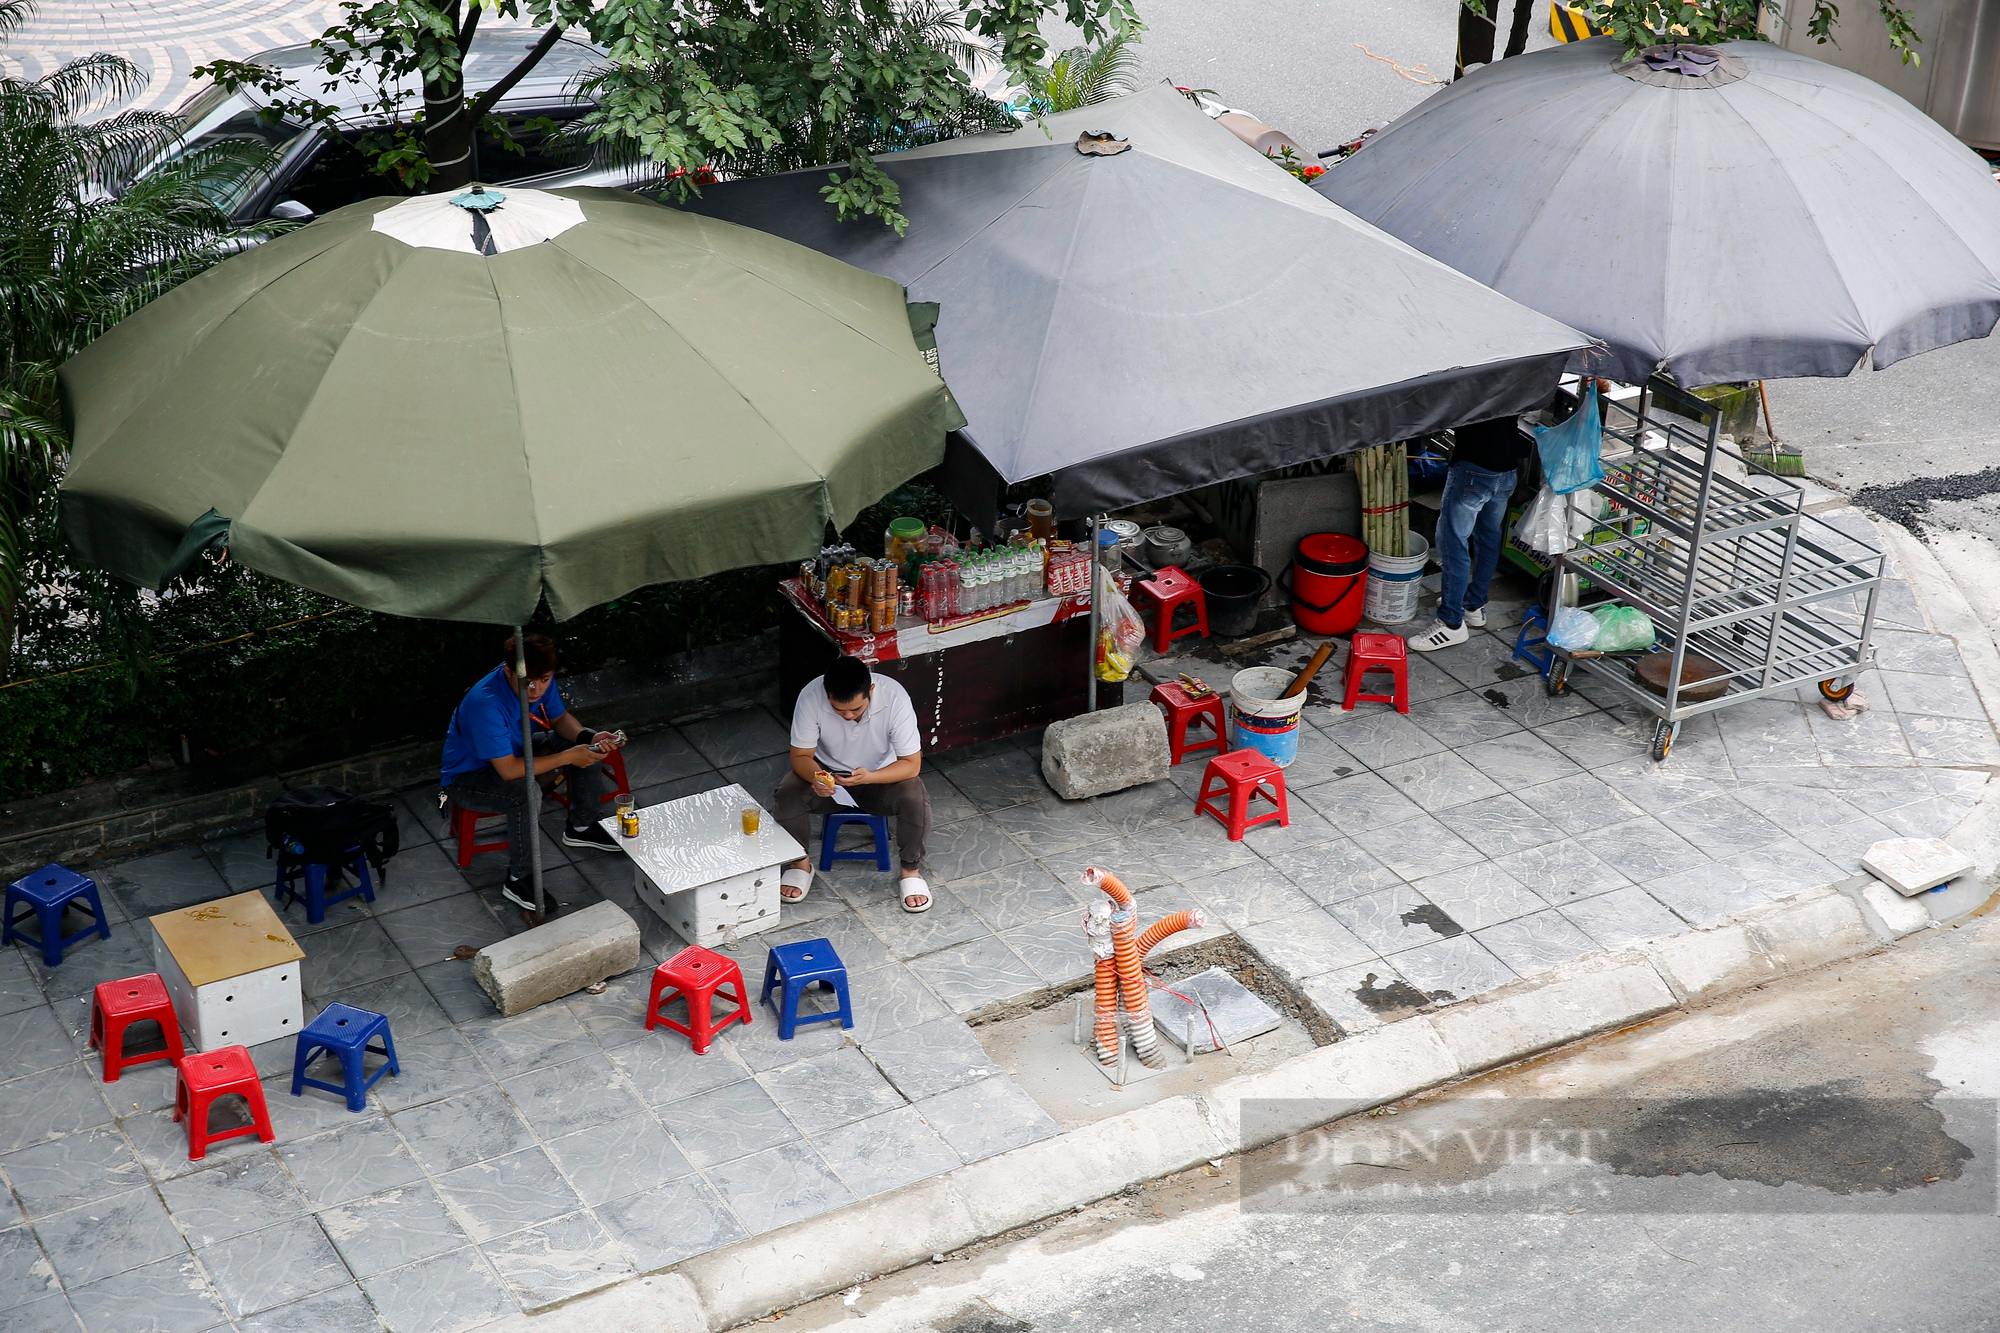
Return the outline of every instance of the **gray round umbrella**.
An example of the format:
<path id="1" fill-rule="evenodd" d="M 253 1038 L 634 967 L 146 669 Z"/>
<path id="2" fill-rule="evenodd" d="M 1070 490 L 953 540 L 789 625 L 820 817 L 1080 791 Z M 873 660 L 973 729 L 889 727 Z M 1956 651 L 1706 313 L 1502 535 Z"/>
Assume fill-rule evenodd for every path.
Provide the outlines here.
<path id="1" fill-rule="evenodd" d="M 2000 316 L 2000 194 L 1982 160 L 1907 102 L 1863 77 L 1764 42 L 1732 42 L 1717 48 L 1664 49 L 1630 61 L 1611 39 L 1595 39 L 1500 61 L 1432 96 L 1314 184 L 1325 197 L 1458 270 L 1609 344 L 1609 358 L 1584 352 L 1574 364 L 1633 383 L 1660 369 L 1684 384 L 1848 373 L 1989 333 Z"/>

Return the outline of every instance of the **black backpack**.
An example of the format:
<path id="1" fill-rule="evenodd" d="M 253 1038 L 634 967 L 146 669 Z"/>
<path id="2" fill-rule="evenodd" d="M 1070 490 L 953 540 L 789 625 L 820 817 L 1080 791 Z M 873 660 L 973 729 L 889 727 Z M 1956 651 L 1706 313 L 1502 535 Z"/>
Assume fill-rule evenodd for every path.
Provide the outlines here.
<path id="1" fill-rule="evenodd" d="M 276 852 L 281 865 L 337 864 L 349 859 L 357 847 L 373 868 L 377 877 L 386 883 L 385 863 L 399 851 L 399 831 L 394 808 L 390 803 L 366 800 L 337 787 L 310 785 L 285 790 L 266 810 L 267 857 Z"/>

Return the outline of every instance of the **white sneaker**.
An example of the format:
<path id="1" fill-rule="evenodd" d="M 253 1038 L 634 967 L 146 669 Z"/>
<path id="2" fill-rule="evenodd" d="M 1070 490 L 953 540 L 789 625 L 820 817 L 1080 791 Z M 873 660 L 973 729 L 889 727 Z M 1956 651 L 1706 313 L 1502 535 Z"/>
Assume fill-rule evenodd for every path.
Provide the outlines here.
<path id="1" fill-rule="evenodd" d="M 1447 626 L 1440 621 L 1433 621 L 1432 625 L 1426 630 L 1409 637 L 1407 641 L 1409 649 L 1419 652 L 1429 652 L 1466 643 L 1471 633 L 1463 624 L 1456 628 Z"/>
<path id="2" fill-rule="evenodd" d="M 1463 613 L 1462 625 L 1469 628 L 1485 628 L 1487 621 L 1486 611 L 1482 608 L 1468 608 Z"/>

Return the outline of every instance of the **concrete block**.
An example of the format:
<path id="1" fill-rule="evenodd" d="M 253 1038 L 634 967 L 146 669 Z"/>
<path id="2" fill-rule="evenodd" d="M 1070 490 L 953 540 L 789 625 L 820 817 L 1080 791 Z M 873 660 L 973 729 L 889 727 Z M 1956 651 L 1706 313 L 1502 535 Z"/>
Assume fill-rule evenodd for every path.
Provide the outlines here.
<path id="1" fill-rule="evenodd" d="M 673 1270 L 690 1284 L 711 1329 L 728 1328 L 928 1259 L 930 1255 L 959 1248 L 1003 1228 L 983 1231 L 944 1175 L 844 1207 L 682 1262 Z M 602 1333 L 580 1327 L 576 1333 Z"/>
<path id="2" fill-rule="evenodd" d="M 1790 974 L 1859 954 L 1879 946 L 1856 902 L 1834 889 L 1825 888 L 1793 898 L 1744 921 L 1753 937 L 1779 968 Z"/>
<path id="3" fill-rule="evenodd" d="M 1898 838 L 1876 842 L 1862 858 L 1862 867 L 1906 897 L 1924 893 L 1974 870 L 1974 858 L 1941 839 Z"/>
<path id="4" fill-rule="evenodd" d="M 1922 901 L 1903 896 L 1883 883 L 1870 879 L 1861 886 L 1860 891 L 1866 907 L 1880 919 L 1892 940 L 1932 925 L 1934 919 Z"/>
<path id="5" fill-rule="evenodd" d="M 482 949 L 473 959 L 474 977 L 504 1015 L 517 1014 L 575 992 L 595 982 L 629 971 L 640 963 L 640 929 L 632 917 L 615 903 L 601 902 Z"/>
<path id="6" fill-rule="evenodd" d="M 1170 767 L 1170 751 L 1164 718 L 1157 706 L 1144 701 L 1057 721 L 1048 726 L 1042 740 L 1042 769 L 1045 777 L 1060 797 L 1073 800 L 1105 794 L 1167 778 Z"/>
<path id="7" fill-rule="evenodd" d="M 1184 1094 L 960 1168 L 948 1177 L 983 1236 L 990 1236 L 1108 1196 L 1134 1183 L 1172 1174 L 1219 1156 L 1223 1152 L 1203 1107 L 1194 1096 Z"/>
<path id="8" fill-rule="evenodd" d="M 1185 1049 L 1189 1019 L 1193 1021 L 1195 1053 L 1217 1051 L 1216 1038 L 1227 1046 L 1276 1029 L 1282 1022 L 1278 1013 L 1219 966 L 1173 983 L 1172 988 L 1156 992 L 1152 1000 L 1152 1012 L 1157 1029 L 1176 1045 Z"/>
<path id="9" fill-rule="evenodd" d="M 1677 995 L 1685 1000 L 1743 989 L 1781 976 L 1778 966 L 1763 953 L 1744 926 L 1733 925 L 1663 937 L 1645 944 L 1644 951 Z"/>
<path id="10" fill-rule="evenodd" d="M 1443 1042 L 1465 1073 L 1501 1065 L 1591 1034 L 1631 1024 L 1676 1006 L 1676 997 L 1652 966 L 1640 962 L 1558 972 L 1539 985 L 1491 1001 L 1449 1008 L 1429 1018 Z"/>
<path id="11" fill-rule="evenodd" d="M 1425 1016 L 1405 1019 L 1294 1058 L 1270 1070 L 1231 1079 L 1204 1095 L 1215 1129 L 1228 1152 L 1245 1151 L 1394 1100 L 1454 1078 L 1461 1072 L 1459 1064 Z M 1243 1103 L 1255 1102 L 1254 1112 L 1246 1118 Z"/>

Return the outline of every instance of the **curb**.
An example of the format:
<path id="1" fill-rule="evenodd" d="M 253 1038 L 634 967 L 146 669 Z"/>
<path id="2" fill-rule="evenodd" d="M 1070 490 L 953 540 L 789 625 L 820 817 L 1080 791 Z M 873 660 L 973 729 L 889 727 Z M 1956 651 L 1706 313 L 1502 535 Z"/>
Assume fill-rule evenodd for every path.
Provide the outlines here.
<path id="1" fill-rule="evenodd" d="M 1885 947 L 1936 924 L 1923 903 L 1889 892 L 1868 875 L 1857 875 L 1700 928 L 1577 959 L 1537 977 L 1428 1015 L 1405 1018 L 1201 1092 L 1178 1095 L 689 1260 L 670 1268 L 498 1326 L 514 1333 L 714 1333 L 824 1296 L 1218 1158 L 1235 1155 L 1499 1066 Z M 1967 597 L 1929 548 L 1895 525 L 1876 522 L 1895 561 L 1908 573 L 1928 622 L 1955 641 L 1989 712 L 2000 716 L 2000 648 Z M 1947 838 L 1974 857 L 1981 881 L 2000 869 L 2000 794 L 1989 790 Z M 1260 1104 L 1247 1127 L 1243 1103 Z"/>

